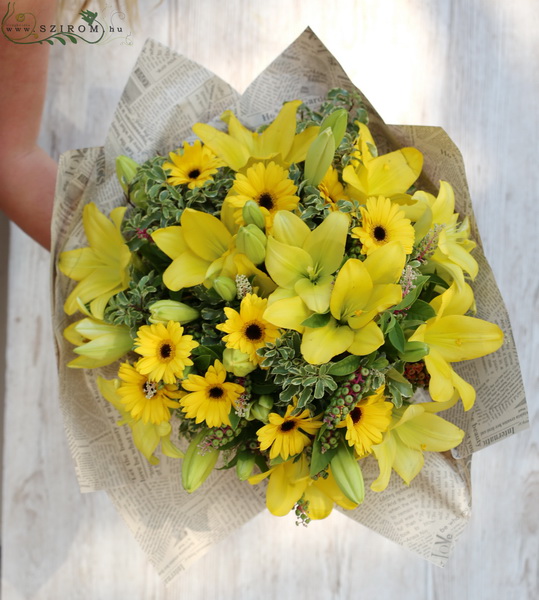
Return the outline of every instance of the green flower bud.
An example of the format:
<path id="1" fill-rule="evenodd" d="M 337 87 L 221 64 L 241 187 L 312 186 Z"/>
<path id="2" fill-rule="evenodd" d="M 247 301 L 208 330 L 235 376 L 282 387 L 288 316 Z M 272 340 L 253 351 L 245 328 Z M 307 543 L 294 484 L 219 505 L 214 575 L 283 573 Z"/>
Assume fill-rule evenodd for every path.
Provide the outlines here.
<path id="1" fill-rule="evenodd" d="M 236 473 L 240 481 L 244 481 L 248 479 L 251 475 L 255 464 L 255 457 L 252 453 L 248 452 L 239 452 L 236 467 Z"/>
<path id="2" fill-rule="evenodd" d="M 334 111 L 324 118 L 320 126 L 320 130 L 323 131 L 328 127 L 332 129 L 336 149 L 338 148 L 345 134 L 348 120 L 348 112 L 343 107 Z"/>
<path id="3" fill-rule="evenodd" d="M 257 365 L 251 361 L 249 355 L 237 349 L 227 348 L 223 352 L 223 364 L 227 372 L 231 372 L 237 377 L 244 377 L 256 369 Z"/>
<path id="4" fill-rule="evenodd" d="M 346 441 L 341 439 L 336 453 L 330 463 L 332 473 L 339 487 L 345 496 L 351 501 L 358 504 L 362 503 L 364 498 L 364 483 L 362 473 L 358 462 L 353 455 L 353 451 Z"/>
<path id="5" fill-rule="evenodd" d="M 250 410 L 250 416 L 262 422 L 266 423 L 268 420 L 268 416 L 273 406 L 273 400 L 272 396 L 268 395 L 263 395 L 258 398 L 258 400 L 251 405 Z"/>
<path id="6" fill-rule="evenodd" d="M 227 301 L 230 301 L 237 297 L 237 287 L 235 283 L 231 278 L 224 276 L 218 276 L 213 282 L 213 288 L 221 298 Z"/>
<path id="7" fill-rule="evenodd" d="M 264 232 L 265 226 L 265 220 L 264 215 L 260 209 L 259 205 L 255 201 L 249 200 L 244 204 L 242 211 L 242 215 L 244 220 L 246 224 L 251 224 L 255 225 Z"/>
<path id="8" fill-rule="evenodd" d="M 121 155 L 116 158 L 116 173 L 120 184 L 125 193 L 128 193 L 128 188 L 129 184 L 135 176 L 140 166 L 137 162 L 127 156 Z"/>
<path id="9" fill-rule="evenodd" d="M 335 152 L 335 141 L 331 128 L 327 127 L 325 130 L 321 131 L 312 143 L 307 152 L 305 163 L 305 178 L 311 186 L 317 186 L 322 180 L 327 171 L 331 165 Z"/>
<path id="10" fill-rule="evenodd" d="M 168 323 L 168 321 L 175 321 L 184 324 L 199 318 L 199 312 L 186 304 L 172 300 L 161 300 L 152 304 L 149 308 L 151 315 L 148 320 L 152 323 Z"/>
<path id="11" fill-rule="evenodd" d="M 207 430 L 203 430 L 192 440 L 188 448 L 182 463 L 182 485 L 187 492 L 191 493 L 198 489 L 210 474 L 217 461 L 219 454 L 219 450 L 207 450 L 204 454 L 200 454 L 198 446 L 207 434 Z"/>
<path id="12" fill-rule="evenodd" d="M 254 224 L 250 224 L 239 228 L 236 240 L 236 246 L 239 251 L 244 254 L 256 265 L 260 264 L 265 261 L 267 239 L 264 233 Z"/>

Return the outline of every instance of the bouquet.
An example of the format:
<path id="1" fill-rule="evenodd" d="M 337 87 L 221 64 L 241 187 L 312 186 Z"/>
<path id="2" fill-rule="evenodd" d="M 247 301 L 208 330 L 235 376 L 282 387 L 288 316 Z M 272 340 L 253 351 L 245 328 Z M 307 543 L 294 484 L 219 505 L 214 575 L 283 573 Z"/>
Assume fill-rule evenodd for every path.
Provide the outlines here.
<path id="1" fill-rule="evenodd" d="M 477 316 L 473 282 L 480 274 L 470 216 L 457 211 L 453 181 L 441 179 L 434 185 L 423 173 L 425 155 L 413 146 L 390 147 L 392 140 L 378 134 L 380 119 L 355 87 L 328 89 L 324 98 L 289 97 L 259 127 L 248 127 L 232 109 L 221 112 L 220 123 L 195 122 L 189 135 L 139 161 L 125 154 L 115 155 L 117 183 L 109 186 L 115 208 L 105 212 L 89 197 L 81 212 L 86 244 L 59 252 L 58 270 L 77 284 L 64 283 L 64 313 L 76 316 L 62 332 L 73 350 L 67 367 L 84 370 L 118 425 L 152 469 L 161 470 L 160 457 L 166 456 L 184 493 L 205 498 L 204 482 L 225 471 L 235 472 L 238 497 L 263 488 L 269 512 L 281 517 L 294 509 L 298 524 L 328 517 L 335 505 L 358 514 L 368 489 L 381 498 L 398 478 L 411 488 L 429 456 L 467 445 L 464 430 L 445 416 L 473 413 L 477 387 L 453 368 L 453 363 L 478 359 L 499 349 L 505 336 L 498 325 Z M 109 446 L 110 460 L 116 462 L 115 449 Z M 364 482 L 365 467 L 370 474 L 368 487 Z"/>

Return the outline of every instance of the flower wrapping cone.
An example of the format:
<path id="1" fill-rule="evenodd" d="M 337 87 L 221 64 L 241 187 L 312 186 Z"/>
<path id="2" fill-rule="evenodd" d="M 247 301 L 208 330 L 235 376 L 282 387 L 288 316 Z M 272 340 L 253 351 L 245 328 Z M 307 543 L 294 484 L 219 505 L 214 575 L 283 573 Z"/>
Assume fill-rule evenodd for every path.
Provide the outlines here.
<path id="1" fill-rule="evenodd" d="M 122 190 L 115 177 L 115 156 L 125 155 L 140 163 L 158 153 L 165 155 L 177 148 L 178 140 L 187 139 L 195 121 L 221 127 L 220 114 L 231 109 L 242 123 L 251 128 L 262 124 L 262 115 L 276 116 L 284 101 L 299 97 L 316 104 L 334 87 L 356 89 L 337 62 L 309 28 L 252 83 L 242 97 L 209 71 L 151 40 L 146 43 L 133 72 L 152 70 L 149 80 L 156 83 L 143 91 L 144 110 L 126 94 L 121 102 L 104 147 L 69 152 L 61 156 L 53 221 L 53 260 L 55 265 L 60 252 L 84 247 L 81 224 L 82 208 L 93 199 L 106 214 L 121 202 Z M 191 534 L 182 533 L 191 516 L 183 511 L 194 499 L 180 488 L 178 462 L 162 456 L 159 470 L 149 468 L 144 459 L 130 449 L 124 429 L 116 426 L 117 415 L 109 403 L 97 394 L 95 376 L 112 377 L 113 371 L 66 370 L 72 347 L 60 335 L 70 321 L 61 308 L 73 287 L 53 270 L 52 303 L 58 357 L 62 410 L 81 488 L 86 491 L 105 489 L 145 549 L 158 546 L 160 553 L 149 552 L 149 558 L 167 583 L 203 553 L 192 551 Z M 379 475 L 375 462 L 367 460 L 363 469 L 366 493 L 362 506 L 346 515 L 421 553 L 427 559 L 442 565 L 446 559 L 433 556 L 430 548 L 439 530 L 449 526 L 455 540 L 465 527 L 470 500 L 468 463 L 435 453 L 426 453 L 425 467 L 409 489 L 393 478 L 383 495 L 370 492 L 370 484 Z M 454 421 L 469 434 L 456 454 L 465 458 L 477 449 L 475 438 L 469 433 L 488 418 L 488 407 L 480 400 L 483 394 L 495 393 L 499 381 L 510 374 L 514 393 L 505 406 L 507 426 L 516 432 L 526 427 L 527 416 L 516 408 L 525 398 L 518 378 L 519 368 L 507 314 L 480 247 L 474 253 L 481 269 L 475 283 L 488 293 L 488 298 L 477 297 L 478 316 L 496 321 L 507 335 L 503 351 L 505 362 L 496 370 L 481 360 L 457 367 L 464 378 L 481 378 L 482 387 L 473 410 L 465 414 L 455 408 Z M 442 130 L 435 128 L 387 127 L 370 104 L 364 100 L 380 153 L 410 146 L 420 149 L 425 159 L 420 185 L 435 194 L 439 179 L 451 180 L 460 203 L 457 209 L 463 214 L 472 215 L 462 162 L 457 150 Z M 236 482 L 234 472 L 214 471 L 204 483 L 203 503 L 196 506 L 197 515 L 209 524 L 203 535 L 214 543 L 265 509 L 264 487 Z M 409 527 L 394 527 L 390 514 L 400 502 L 414 503 Z M 433 525 L 430 492 L 441 472 L 447 485 L 439 489 L 436 508 L 439 519 Z M 106 466 L 102 460 L 104 443 L 125 450 L 107 454 Z M 166 86 L 168 98 L 177 99 L 164 105 L 159 87 Z M 129 130 L 136 133 L 133 139 L 144 140 L 144 146 L 129 142 Z M 474 239 L 480 241 L 472 216 L 471 227 Z M 140 88 L 134 78 L 125 90 Z M 481 444 L 489 444 L 489 436 L 482 434 Z M 197 76 L 183 78 L 186 69 Z M 225 522 L 221 514 L 235 517 Z M 255 98 L 258 113 L 252 113 Z M 310 73 L 316 73 L 316 81 L 311 80 Z M 495 319 L 488 311 L 495 310 Z"/>

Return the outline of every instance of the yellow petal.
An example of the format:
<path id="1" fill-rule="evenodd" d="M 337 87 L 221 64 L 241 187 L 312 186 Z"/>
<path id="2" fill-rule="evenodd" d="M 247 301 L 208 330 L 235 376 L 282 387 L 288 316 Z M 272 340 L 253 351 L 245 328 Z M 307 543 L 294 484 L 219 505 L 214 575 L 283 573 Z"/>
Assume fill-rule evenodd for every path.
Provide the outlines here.
<path id="1" fill-rule="evenodd" d="M 227 250 L 232 239 L 231 235 L 224 224 L 217 218 L 207 213 L 187 208 L 182 214 L 181 221 L 184 238 L 191 251 L 207 261 L 213 261 L 221 257 Z"/>
<path id="2" fill-rule="evenodd" d="M 503 344 L 503 333 L 497 325 L 477 318 L 460 315 L 449 315 L 437 319 L 428 319 L 424 339 L 430 348 L 434 348 L 446 360 L 450 362 L 479 358 L 497 350 Z"/>
<path id="3" fill-rule="evenodd" d="M 343 494 L 334 477 L 330 468 L 328 478 L 320 478 L 312 485 L 318 488 L 334 502 L 343 508 L 350 510 L 355 508 L 359 505 L 351 501 Z"/>
<path id="4" fill-rule="evenodd" d="M 431 348 L 428 355 L 423 358 L 428 372 L 431 377 L 429 384 L 429 392 L 433 400 L 441 402 L 445 402 L 450 400 L 454 394 L 453 377 L 453 371 L 451 367 L 440 355 L 437 351 Z"/>
<path id="5" fill-rule="evenodd" d="M 300 162 L 305 160 L 308 149 L 318 134 L 319 130 L 319 126 L 310 126 L 298 134 L 295 135 L 292 145 L 286 157 L 286 163 L 290 164 Z"/>
<path id="6" fill-rule="evenodd" d="M 330 298 L 333 286 L 333 276 L 327 276 L 320 278 L 313 282 L 306 278 L 302 278 L 297 281 L 294 287 L 296 292 L 311 311 L 318 313 L 326 313 L 329 308 Z"/>
<path id="7" fill-rule="evenodd" d="M 382 332 L 378 325 L 373 321 L 358 330 L 354 331 L 353 341 L 347 350 L 351 353 L 360 356 L 364 356 L 373 352 L 381 346 L 384 342 L 384 337 Z"/>
<path id="8" fill-rule="evenodd" d="M 58 266 L 61 272 L 72 279 L 79 281 L 90 274 L 94 270 L 103 266 L 103 263 L 100 261 L 91 248 L 87 247 L 63 252 L 60 255 Z"/>
<path id="9" fill-rule="evenodd" d="M 186 251 L 174 260 L 165 271 L 163 274 L 163 281 L 166 287 L 174 292 L 184 288 L 201 284 L 205 279 L 209 264 L 208 262 L 189 251 Z"/>
<path id="10" fill-rule="evenodd" d="M 272 233 L 274 238 L 278 241 L 288 245 L 302 247 L 307 237 L 311 233 L 309 228 L 305 221 L 290 211 L 284 210 L 276 212 L 273 219 L 273 226 Z"/>
<path id="11" fill-rule="evenodd" d="M 331 275 L 338 269 L 342 262 L 348 229 L 349 221 L 348 216 L 340 212 L 331 212 L 324 220 L 306 239 L 303 248 L 313 258 L 313 266 L 320 275 Z"/>
<path id="12" fill-rule="evenodd" d="M 151 234 L 153 240 L 161 251 L 163 251 L 169 258 L 174 259 L 181 255 L 183 253 L 189 249 L 184 239 L 182 228 L 178 226 L 172 226 L 170 227 L 162 228 L 157 230 Z"/>
<path id="13" fill-rule="evenodd" d="M 392 284 L 398 282 L 401 277 L 406 258 L 406 254 L 400 242 L 394 241 L 380 247 L 370 254 L 363 263 L 369 274 L 374 284 Z"/>
<path id="14" fill-rule="evenodd" d="M 422 468 L 424 463 L 423 453 L 419 450 L 412 449 L 397 441 L 397 445 L 393 464 L 393 468 L 408 486 Z"/>
<path id="15" fill-rule="evenodd" d="M 357 259 L 349 259 L 341 269 L 336 279 L 333 291 L 331 295 L 330 306 L 331 313 L 337 320 L 346 319 L 355 314 L 356 311 L 363 309 L 371 294 L 372 290 L 372 280 L 363 262 Z"/>
<path id="16" fill-rule="evenodd" d="M 245 165 L 249 157 L 249 152 L 247 147 L 229 135 L 206 124 L 198 123 L 192 127 L 195 134 L 216 154 L 229 166 L 234 170 L 237 171 Z"/>
<path id="17" fill-rule="evenodd" d="M 334 357 L 346 351 L 351 344 L 354 338 L 352 330 L 346 326 L 338 326 L 335 320 L 331 319 L 329 323 L 324 327 L 312 329 L 306 328 L 302 339 L 301 352 L 306 361 L 312 364 L 319 364 L 326 363 Z"/>
<path id="18" fill-rule="evenodd" d="M 389 483 L 390 478 L 397 447 L 395 439 L 390 432 L 386 432 L 382 444 L 373 445 L 372 449 L 375 457 L 378 462 L 380 473 L 377 479 L 373 481 L 370 487 L 372 491 L 379 492 L 384 491 Z"/>
<path id="19" fill-rule="evenodd" d="M 309 254 L 300 248 L 281 243 L 269 236 L 267 246 L 266 259 L 265 264 L 269 274 L 278 286 L 286 288 L 292 288 L 297 280 L 308 275 L 308 268 L 312 266 L 312 260 Z"/>
<path id="20" fill-rule="evenodd" d="M 425 412 L 408 422 L 403 426 L 398 428 L 398 435 L 402 442 L 409 447 L 417 450 L 424 451 L 444 452 L 456 447 L 460 444 L 465 434 L 460 428 L 440 417 L 436 415 Z"/>
<path id="21" fill-rule="evenodd" d="M 403 149 L 374 158 L 368 163 L 368 195 L 378 195 L 391 196 L 395 194 L 406 192 L 411 185 L 415 182 L 421 172 L 423 164 L 423 155 L 416 148 L 403 148 Z"/>
<path id="22" fill-rule="evenodd" d="M 297 331 L 302 334 L 305 328 L 300 324 L 312 314 L 312 310 L 311 312 L 299 296 L 294 296 L 289 298 L 284 298 L 271 303 L 265 311 L 263 317 L 266 320 L 276 326 Z"/>
<path id="23" fill-rule="evenodd" d="M 278 465 L 271 475 L 267 489 L 266 496 L 266 505 L 270 512 L 276 516 L 284 516 L 291 510 L 303 494 L 308 484 L 308 470 L 304 468 L 304 462 L 301 460 L 295 463 L 291 461 Z"/>
<path id="24" fill-rule="evenodd" d="M 325 481 L 321 478 L 317 482 L 307 487 L 304 493 L 304 498 L 308 503 L 308 508 L 307 513 L 309 517 L 314 520 L 324 519 L 333 511 L 334 502 L 322 489 L 318 482 L 319 481 Z"/>
<path id="25" fill-rule="evenodd" d="M 276 118 L 258 138 L 258 149 L 261 157 L 271 156 L 273 154 L 280 154 L 283 159 L 286 157 L 292 146 L 294 139 L 297 125 L 296 116 L 297 109 L 303 102 L 299 100 L 295 100 L 284 104 Z"/>
<path id="26" fill-rule="evenodd" d="M 433 299 L 430 303 L 438 317 L 452 315 L 464 315 L 470 308 L 474 301 L 474 297 L 472 289 L 467 283 L 460 287 L 455 284 L 452 284 L 446 291 Z"/>

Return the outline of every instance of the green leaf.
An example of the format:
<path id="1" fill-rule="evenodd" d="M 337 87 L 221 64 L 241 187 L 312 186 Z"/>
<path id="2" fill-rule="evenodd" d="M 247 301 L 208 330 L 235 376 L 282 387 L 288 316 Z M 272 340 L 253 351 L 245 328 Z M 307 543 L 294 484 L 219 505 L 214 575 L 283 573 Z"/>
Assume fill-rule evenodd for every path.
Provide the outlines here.
<path id="1" fill-rule="evenodd" d="M 390 329 L 388 336 L 389 341 L 398 352 L 404 352 L 405 339 L 404 334 L 401 327 L 399 323 L 395 322 L 394 326 Z"/>
<path id="2" fill-rule="evenodd" d="M 331 471 L 339 487 L 343 493 L 350 501 L 358 504 L 362 502 L 365 494 L 363 476 L 358 461 L 354 457 L 352 448 L 343 440 L 341 440 L 336 452 L 331 461 Z"/>
<path id="3" fill-rule="evenodd" d="M 304 320 L 300 325 L 311 328 L 318 328 L 323 327 L 329 323 L 331 316 L 330 312 L 323 314 L 316 313 Z"/>
<path id="4" fill-rule="evenodd" d="M 421 300 L 416 300 L 412 306 L 409 309 L 406 316 L 406 321 L 411 320 L 419 320 L 424 322 L 431 318 L 435 316 L 436 313 L 430 304 Z"/>
<path id="5" fill-rule="evenodd" d="M 236 430 L 241 419 L 241 418 L 236 412 L 234 408 L 233 406 L 229 414 L 229 419 L 233 430 Z"/>
<path id="6" fill-rule="evenodd" d="M 361 363 L 361 357 L 353 355 L 350 355 L 345 358 L 335 363 L 331 364 L 328 370 L 328 375 L 339 376 L 343 376 L 348 375 L 356 371 L 359 367 Z"/>
<path id="7" fill-rule="evenodd" d="M 320 440 L 317 439 L 313 444 L 313 449 L 311 459 L 310 472 L 310 476 L 312 477 L 321 471 L 327 468 L 331 460 L 337 452 L 337 448 L 331 449 L 322 454 Z"/>
<path id="8" fill-rule="evenodd" d="M 399 358 L 406 362 L 416 362 L 420 360 L 429 353 L 429 349 L 428 345 L 422 342 L 414 342 L 406 341 L 403 352 L 399 352 Z"/>

